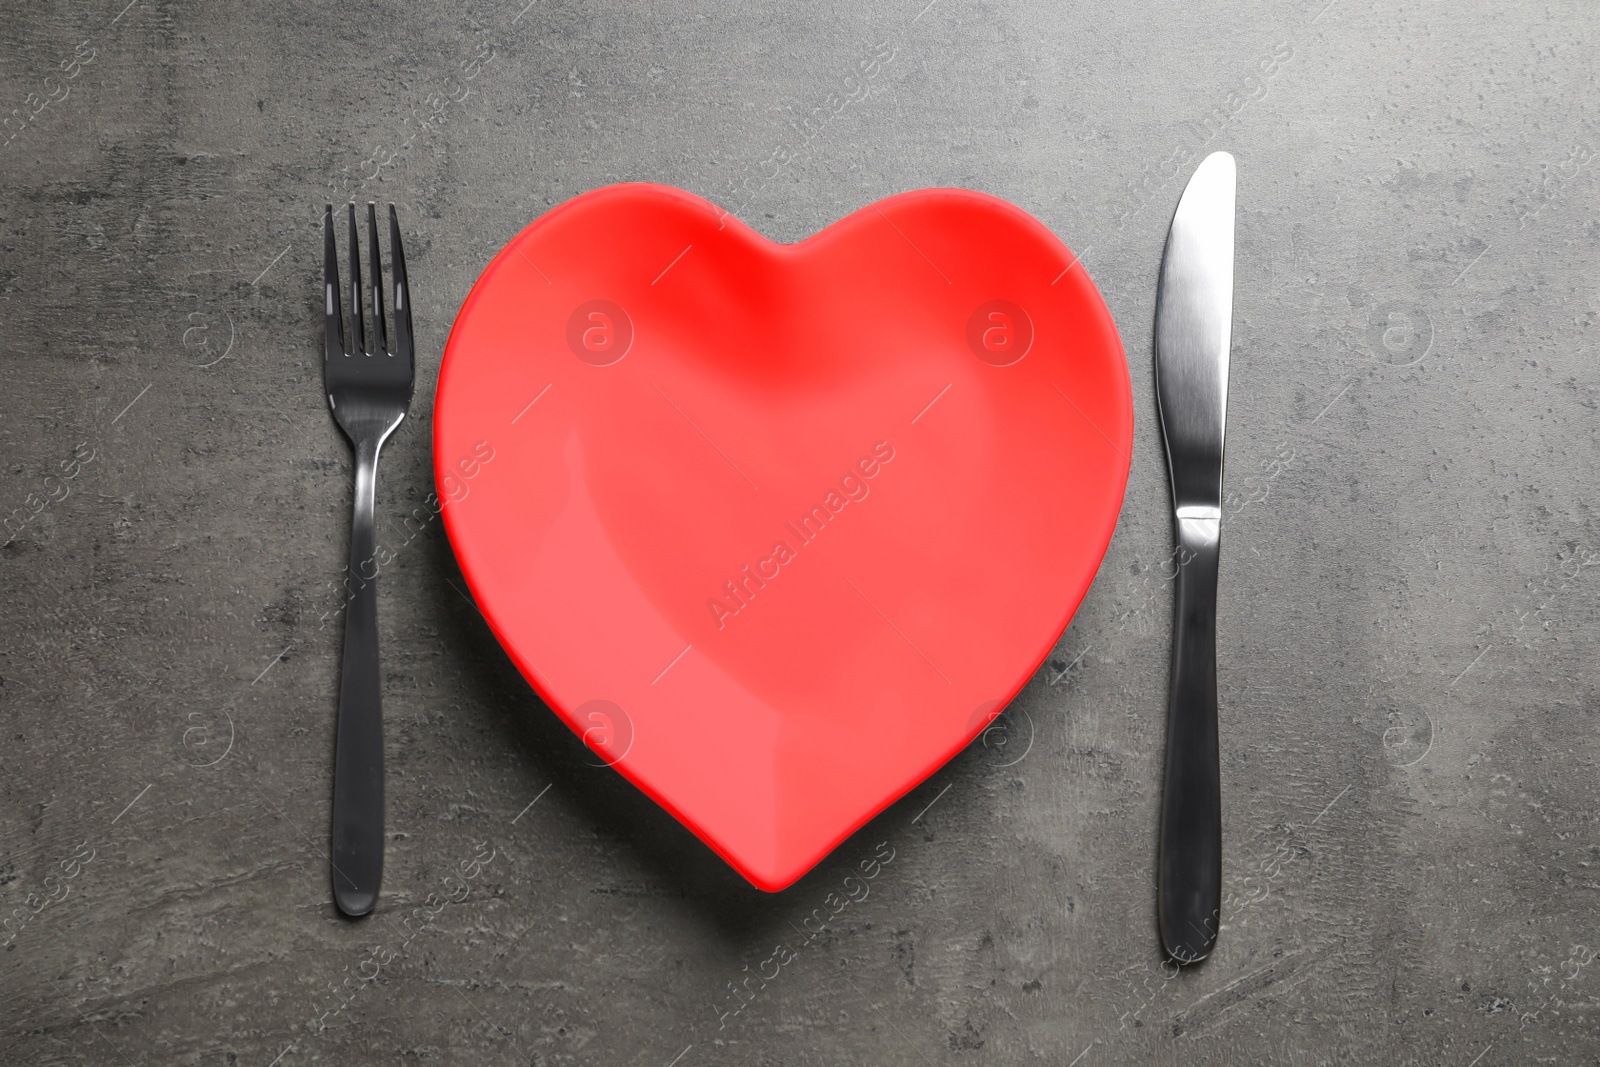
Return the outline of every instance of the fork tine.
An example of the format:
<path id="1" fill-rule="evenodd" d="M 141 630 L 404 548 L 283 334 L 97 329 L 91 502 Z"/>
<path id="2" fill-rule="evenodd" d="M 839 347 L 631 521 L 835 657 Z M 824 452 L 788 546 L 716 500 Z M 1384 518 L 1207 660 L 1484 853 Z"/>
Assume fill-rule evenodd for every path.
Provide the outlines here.
<path id="1" fill-rule="evenodd" d="M 360 250 L 356 220 L 355 205 L 351 202 L 348 208 L 351 279 L 350 284 L 350 292 L 352 305 L 351 322 L 354 344 L 353 352 L 370 355 L 365 339 Z"/>
<path id="2" fill-rule="evenodd" d="M 410 362 L 413 358 L 413 338 L 411 308 L 403 249 L 395 206 L 391 203 L 389 207 L 391 238 L 391 255 L 394 286 L 394 311 L 395 317 L 394 330 L 396 341 L 395 354 Z"/>
<path id="3" fill-rule="evenodd" d="M 333 230 L 332 209 L 330 204 L 325 207 L 325 354 L 328 360 L 344 356 L 345 352 L 339 290 L 340 286 L 336 248 Z"/>
<path id="4" fill-rule="evenodd" d="M 375 202 L 369 201 L 367 208 L 367 227 L 368 231 L 370 279 L 368 287 L 373 318 L 373 353 L 386 354 L 389 350 L 387 345 L 381 264 L 376 218 Z"/>

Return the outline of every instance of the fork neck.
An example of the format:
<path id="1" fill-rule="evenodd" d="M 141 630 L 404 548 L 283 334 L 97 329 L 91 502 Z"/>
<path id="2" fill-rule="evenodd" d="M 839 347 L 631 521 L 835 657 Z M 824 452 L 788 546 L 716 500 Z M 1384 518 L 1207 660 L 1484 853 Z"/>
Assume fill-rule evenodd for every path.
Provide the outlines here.
<path id="1" fill-rule="evenodd" d="M 372 435 L 362 437 L 355 442 L 355 471 L 354 500 L 355 519 L 358 525 L 364 520 L 370 536 L 373 519 L 375 499 L 376 468 L 383 441 L 382 437 Z"/>
<path id="2" fill-rule="evenodd" d="M 384 444 L 384 438 L 373 435 L 364 435 L 355 442 L 355 537 L 366 542 L 366 555 L 371 555 L 371 543 L 373 539 L 373 507 L 378 497 L 378 454 Z"/>

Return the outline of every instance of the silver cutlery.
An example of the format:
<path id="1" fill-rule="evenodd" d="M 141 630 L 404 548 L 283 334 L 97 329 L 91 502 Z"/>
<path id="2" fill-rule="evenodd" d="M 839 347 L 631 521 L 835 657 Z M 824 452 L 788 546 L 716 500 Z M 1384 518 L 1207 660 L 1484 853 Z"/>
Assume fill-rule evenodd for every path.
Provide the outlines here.
<path id="1" fill-rule="evenodd" d="M 331 861 L 335 901 L 344 915 L 362 916 L 374 909 L 382 874 L 384 846 L 384 758 L 376 608 L 377 569 L 373 515 L 377 466 L 381 447 L 405 416 L 413 391 L 413 346 L 411 309 L 402 244 L 394 205 L 389 208 L 395 347 L 388 348 L 375 204 L 368 202 L 367 219 L 370 270 L 365 302 L 373 313 L 370 338 L 365 325 L 361 261 L 354 203 L 349 205 L 350 298 L 352 347 L 346 347 L 331 204 L 325 211 L 325 388 L 334 418 L 354 448 L 356 465 L 342 672 L 336 742 Z"/>
<path id="2" fill-rule="evenodd" d="M 1231 335 L 1236 168 L 1232 155 L 1217 151 L 1202 161 L 1183 192 L 1168 234 L 1157 293 L 1155 361 L 1158 404 L 1170 471 L 1179 551 L 1159 860 L 1158 923 L 1163 948 L 1179 964 L 1203 960 L 1214 947 L 1221 918 L 1221 829 L 1216 667 L 1216 605 L 1221 515 L 1224 434 Z"/>

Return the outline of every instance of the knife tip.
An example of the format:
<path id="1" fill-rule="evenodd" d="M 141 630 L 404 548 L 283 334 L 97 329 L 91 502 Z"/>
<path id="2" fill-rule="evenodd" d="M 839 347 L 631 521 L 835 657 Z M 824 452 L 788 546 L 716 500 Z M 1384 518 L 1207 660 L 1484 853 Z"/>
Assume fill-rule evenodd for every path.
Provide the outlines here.
<path id="1" fill-rule="evenodd" d="M 1235 158 L 1228 151 L 1216 151 L 1205 157 L 1197 170 L 1214 170 L 1225 173 L 1231 176 L 1236 175 L 1237 167 Z"/>

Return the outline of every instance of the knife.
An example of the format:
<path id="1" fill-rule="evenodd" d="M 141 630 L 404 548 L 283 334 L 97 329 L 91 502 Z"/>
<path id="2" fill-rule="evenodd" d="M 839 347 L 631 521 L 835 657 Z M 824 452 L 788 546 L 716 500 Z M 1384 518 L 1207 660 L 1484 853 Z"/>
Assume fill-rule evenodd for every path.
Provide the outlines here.
<path id="1" fill-rule="evenodd" d="M 1155 363 L 1158 406 L 1171 478 L 1178 550 L 1172 666 L 1159 855 L 1158 924 L 1164 950 L 1180 964 L 1203 960 L 1214 947 L 1221 916 L 1221 834 L 1215 626 L 1221 512 L 1224 432 L 1231 333 L 1236 166 L 1232 155 L 1219 151 L 1203 159 L 1181 197 L 1167 237 L 1157 294 Z"/>

